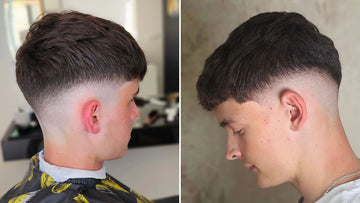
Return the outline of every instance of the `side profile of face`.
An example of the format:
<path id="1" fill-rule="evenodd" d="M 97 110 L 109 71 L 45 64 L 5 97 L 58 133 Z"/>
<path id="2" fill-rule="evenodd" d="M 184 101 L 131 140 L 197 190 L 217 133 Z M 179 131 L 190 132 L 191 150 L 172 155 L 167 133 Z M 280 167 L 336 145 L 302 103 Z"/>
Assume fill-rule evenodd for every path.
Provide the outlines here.
<path id="1" fill-rule="evenodd" d="M 245 102 L 241 104 L 231 98 L 216 106 L 214 110 L 220 126 L 224 127 L 227 133 L 227 141 L 226 158 L 230 160 L 234 160 L 238 159 L 242 161 L 243 165 L 255 173 L 257 178 L 257 185 L 260 187 L 268 187 L 280 184 L 289 181 L 295 173 L 296 163 L 294 162 L 295 154 L 294 148 L 296 140 L 291 132 L 288 109 L 280 102 L 276 100 L 265 105 L 262 105 L 254 101 Z"/>
<path id="2" fill-rule="evenodd" d="M 128 81 L 123 84 L 120 89 L 117 96 L 116 95 L 117 100 L 113 104 L 115 105 L 110 105 L 102 110 L 102 114 L 100 120 L 100 122 L 105 122 L 101 124 L 103 130 L 101 142 L 99 145 L 102 149 L 103 159 L 106 160 L 114 159 L 123 157 L 126 153 L 128 148 L 127 146 L 131 138 L 132 124 L 131 122 L 136 119 L 139 115 L 139 111 L 134 101 L 134 98 L 137 94 L 139 90 L 139 83 L 137 79 L 136 80 Z"/>

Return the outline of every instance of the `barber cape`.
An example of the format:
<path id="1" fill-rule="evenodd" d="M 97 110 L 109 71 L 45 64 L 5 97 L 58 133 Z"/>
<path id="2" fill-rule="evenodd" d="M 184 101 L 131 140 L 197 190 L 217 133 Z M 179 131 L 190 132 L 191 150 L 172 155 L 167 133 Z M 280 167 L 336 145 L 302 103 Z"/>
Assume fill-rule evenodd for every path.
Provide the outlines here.
<path id="1" fill-rule="evenodd" d="M 151 201 L 137 193 L 108 174 L 106 174 L 106 179 L 84 178 L 73 178 L 59 183 L 54 181 L 52 177 L 45 173 L 39 170 L 39 154 L 32 156 L 29 169 L 23 180 L 11 189 L 1 198 L 0 202 L 17 203 L 27 202 L 31 203 L 48 202 L 54 203 L 58 202 L 97 203 L 110 203 L 114 202 L 131 203 L 149 203 Z"/>

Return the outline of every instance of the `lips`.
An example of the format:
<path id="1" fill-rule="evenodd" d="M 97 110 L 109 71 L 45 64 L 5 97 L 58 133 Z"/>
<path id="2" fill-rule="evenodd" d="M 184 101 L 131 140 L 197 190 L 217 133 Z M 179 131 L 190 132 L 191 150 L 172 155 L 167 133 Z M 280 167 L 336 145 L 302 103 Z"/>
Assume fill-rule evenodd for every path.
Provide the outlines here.
<path id="1" fill-rule="evenodd" d="M 245 167 L 252 171 L 254 171 L 256 167 L 254 165 L 248 164 L 244 164 Z"/>

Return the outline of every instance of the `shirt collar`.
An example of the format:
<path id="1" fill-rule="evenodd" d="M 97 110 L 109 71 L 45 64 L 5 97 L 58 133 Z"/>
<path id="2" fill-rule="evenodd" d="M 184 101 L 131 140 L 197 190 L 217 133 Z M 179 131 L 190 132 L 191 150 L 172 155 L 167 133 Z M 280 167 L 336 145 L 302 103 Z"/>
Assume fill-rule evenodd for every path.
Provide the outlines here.
<path id="1" fill-rule="evenodd" d="M 44 150 L 42 150 L 39 154 L 39 170 L 49 175 L 57 182 L 63 182 L 69 179 L 78 178 L 86 178 L 105 179 L 106 177 L 106 171 L 104 166 L 100 169 L 96 171 L 85 170 L 69 168 L 56 166 L 49 163 L 45 161 L 44 156 Z"/>

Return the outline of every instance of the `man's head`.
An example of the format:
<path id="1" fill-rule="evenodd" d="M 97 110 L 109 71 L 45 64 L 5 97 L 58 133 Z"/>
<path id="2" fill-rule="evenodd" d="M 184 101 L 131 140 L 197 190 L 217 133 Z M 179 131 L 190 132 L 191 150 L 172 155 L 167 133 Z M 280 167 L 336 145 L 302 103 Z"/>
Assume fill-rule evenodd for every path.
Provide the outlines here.
<path id="1" fill-rule="evenodd" d="M 276 12 L 260 14 L 251 18 L 234 30 L 224 44 L 217 48 L 214 52 L 206 61 L 204 69 L 197 83 L 198 97 L 202 106 L 208 110 L 214 110 L 220 125 L 226 129 L 228 134 L 227 159 L 241 159 L 245 166 L 256 173 L 258 185 L 264 187 L 275 185 L 288 181 L 295 181 L 295 177 L 301 168 L 301 162 L 308 161 L 307 153 L 312 153 L 324 138 L 320 136 L 312 136 L 316 133 L 325 134 L 329 124 L 339 126 L 340 122 L 338 112 L 337 103 L 338 91 L 341 80 L 341 68 L 338 53 L 330 39 L 320 33 L 316 27 L 299 14 L 295 13 Z"/>
<path id="2" fill-rule="evenodd" d="M 138 82 L 143 79 L 146 72 L 146 60 L 143 52 L 134 39 L 122 26 L 110 21 L 89 15 L 76 12 L 66 12 L 62 13 L 49 13 L 31 26 L 24 43 L 19 49 L 16 56 L 16 74 L 18 84 L 28 102 L 32 106 L 40 121 L 43 130 L 45 142 L 49 140 L 56 140 L 59 144 L 65 140 L 77 142 L 83 140 L 81 136 L 73 137 L 69 135 L 75 133 L 84 135 L 89 134 L 102 135 L 108 138 L 95 140 L 98 136 L 94 136 L 87 142 L 95 144 L 91 147 L 99 147 L 98 151 L 110 151 L 97 156 L 108 159 L 114 148 L 104 146 L 109 143 L 118 144 L 117 148 L 121 148 L 122 152 L 112 153 L 116 156 L 122 156 L 130 137 L 131 125 L 130 121 L 138 117 L 138 110 L 133 100 L 138 91 Z M 64 134 L 63 138 L 57 135 L 52 134 Z"/>

